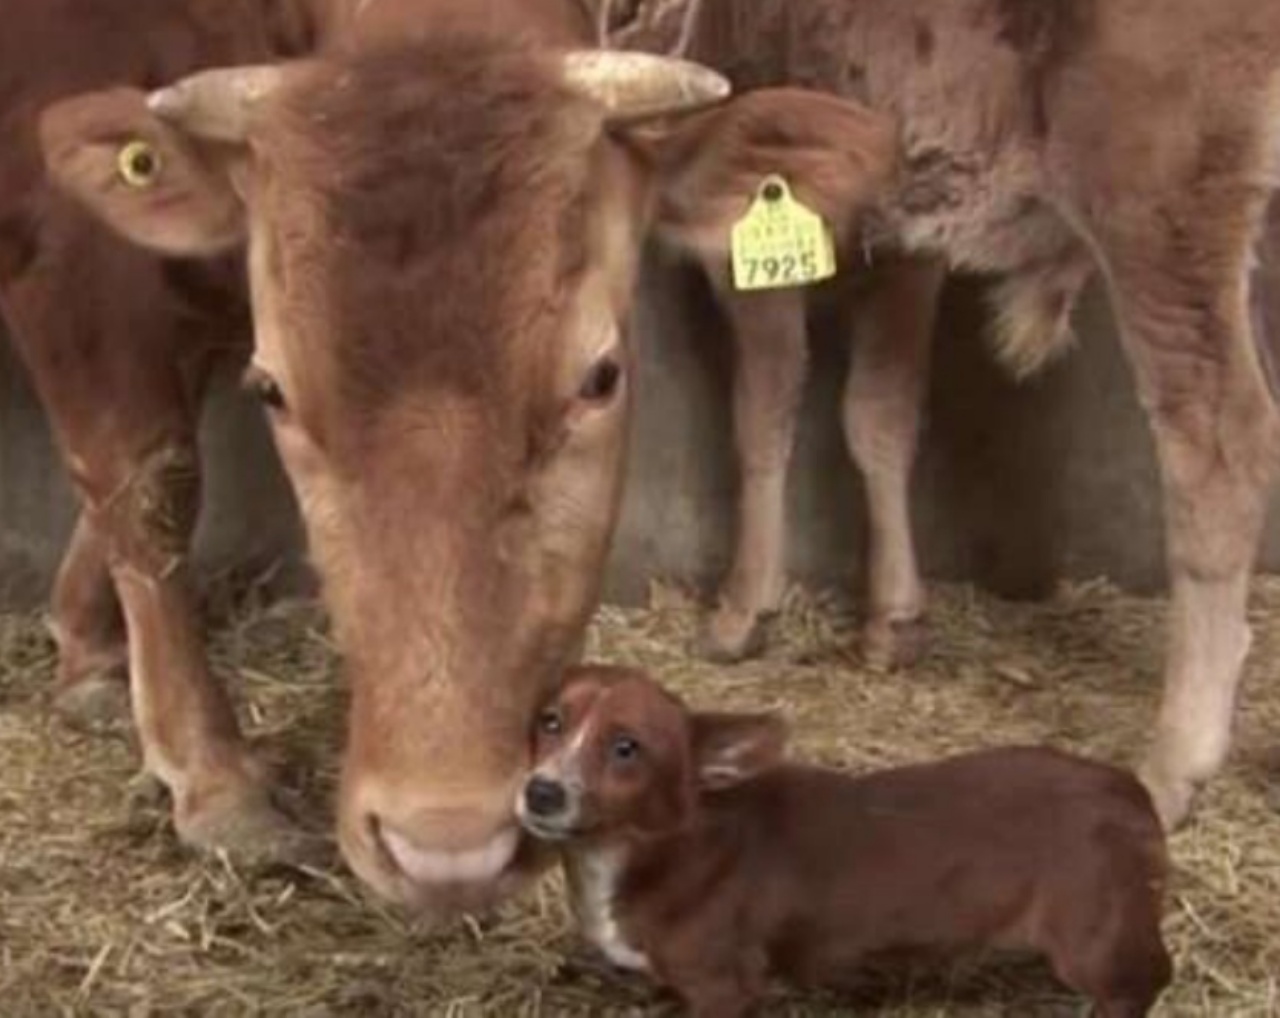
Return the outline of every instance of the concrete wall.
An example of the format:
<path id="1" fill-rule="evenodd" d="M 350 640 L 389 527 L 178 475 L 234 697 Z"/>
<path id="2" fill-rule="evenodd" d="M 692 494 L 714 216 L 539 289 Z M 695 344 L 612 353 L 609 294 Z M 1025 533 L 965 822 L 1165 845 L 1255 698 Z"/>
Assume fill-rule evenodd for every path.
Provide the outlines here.
<path id="1" fill-rule="evenodd" d="M 943 311 L 925 447 L 917 477 L 916 514 L 925 570 L 933 577 L 974 579 L 1002 593 L 1018 596 L 1043 594 L 1058 576 L 1092 577 L 1105 574 L 1129 586 L 1149 588 L 1162 580 L 1160 499 L 1150 442 L 1102 300 L 1091 292 L 1078 316 L 1082 345 L 1074 356 L 1028 386 L 1014 388 L 982 349 L 980 291 L 964 282 L 950 288 Z M 644 346 L 640 414 L 624 521 L 616 543 L 609 596 L 629 600 L 643 594 L 646 578 L 655 574 L 702 578 L 718 575 L 729 551 L 734 484 L 726 400 L 728 345 L 700 281 L 656 258 L 645 282 L 638 323 Z M 211 402 L 204 432 L 211 468 L 198 545 L 205 574 L 299 561 L 293 505 L 255 407 L 224 382 Z M 849 344 L 830 311 L 818 317 L 811 384 L 791 485 L 793 570 L 810 579 L 841 580 L 860 571 L 862 528 L 859 485 L 838 433 L 837 405 Z M 38 406 L 7 347 L 0 357 L 0 591 L 9 603 L 32 603 L 44 596 L 73 518 L 73 505 Z M 1264 561 L 1280 565 L 1280 526 L 1272 524 Z"/>
<path id="2" fill-rule="evenodd" d="M 229 373 L 218 380 L 206 411 L 201 437 L 206 459 L 205 502 L 196 539 L 201 574 L 212 579 L 232 572 L 247 579 L 269 573 L 287 587 L 305 583 L 302 542 L 290 489 L 280 468 L 258 405 L 236 388 Z M 0 341 L 0 606 L 23 607 L 40 604 L 45 599 L 76 515 L 75 501 L 40 407 L 8 343 Z"/>
<path id="3" fill-rule="evenodd" d="M 1152 589 L 1164 583 L 1161 495 L 1152 442 L 1101 290 L 1089 290 L 1077 315 L 1078 350 L 1032 382 L 1016 387 L 989 357 L 983 337 L 985 312 L 981 286 L 976 280 L 955 280 L 947 291 L 940 320 L 924 445 L 915 480 L 915 518 L 924 569 L 931 578 L 972 579 L 1008 597 L 1041 596 L 1059 579 L 1107 576 L 1133 589 Z M 719 573 L 727 558 L 734 482 L 729 451 L 729 417 L 724 397 L 728 344 L 701 285 L 668 268 L 650 275 L 639 321 L 648 344 L 642 399 L 644 410 L 633 466 L 632 494 L 617 548 L 616 590 L 634 595 L 630 580 L 645 573 Z M 838 428 L 839 399 L 850 348 L 844 327 L 829 314 L 816 322 L 810 389 L 790 486 L 792 570 L 798 575 L 832 581 L 860 575 L 863 539 L 860 481 L 848 460 Z M 1280 566 L 1280 517 L 1273 511 L 1263 551 L 1263 568 Z M 1280 293 L 1280 270 L 1267 288 Z M 1279 312 L 1267 332 L 1280 332 Z"/>

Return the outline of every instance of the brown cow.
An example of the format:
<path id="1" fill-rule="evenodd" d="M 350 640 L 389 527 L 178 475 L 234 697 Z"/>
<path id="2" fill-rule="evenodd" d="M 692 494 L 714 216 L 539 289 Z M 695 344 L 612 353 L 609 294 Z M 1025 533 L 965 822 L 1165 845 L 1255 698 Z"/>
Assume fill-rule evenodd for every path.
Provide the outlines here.
<path id="1" fill-rule="evenodd" d="M 781 761 L 785 729 L 776 715 L 695 714 L 641 671 L 598 667 L 576 669 L 535 725 L 535 767 L 517 807 L 527 830 L 561 849 L 581 930 L 616 966 L 645 971 L 681 995 L 698 1018 L 737 1018 L 762 996 L 772 975 L 803 984 L 847 982 L 863 962 L 910 953 L 1029 950 L 1045 958 L 1063 981 L 1095 1002 L 1098 1018 L 1142 1018 L 1171 979 L 1171 961 L 1161 939 L 1160 921 L 1168 866 L 1164 836 L 1149 795 L 1133 774 L 1045 748 L 1003 748 L 859 776 Z"/>
<path id="2" fill-rule="evenodd" d="M 40 120 L 44 156 L 63 190 L 123 235 L 170 258 L 215 257 L 247 242 L 255 342 L 247 382 L 263 399 L 303 513 L 353 688 L 339 827 L 343 849 L 357 873 L 388 896 L 423 905 L 476 903 L 508 888 L 524 867 L 511 805 L 527 764 L 526 725 L 581 633 L 595 602 L 622 479 L 632 357 L 624 327 L 641 240 L 660 196 L 702 212 L 681 218 L 679 230 L 725 244 L 737 206 L 719 196 L 751 193 L 763 163 L 790 175 L 833 220 L 848 221 L 891 167 L 898 143 L 885 118 L 827 96 L 770 91 L 659 130 L 627 124 L 723 98 L 723 79 L 691 64 L 571 50 L 594 37 L 576 2 L 369 0 L 345 11 L 354 18 L 311 60 L 197 74 L 149 96 L 135 87 L 108 88 L 53 104 Z M 78 383 L 71 399 L 49 399 L 127 617 L 134 709 L 148 764 L 175 792 L 178 829 L 189 841 L 240 848 L 277 830 L 222 693 L 209 681 L 191 622 L 181 567 L 188 527 L 175 533 L 168 499 L 179 493 L 189 523 L 194 456 L 181 436 L 128 416 L 137 398 L 127 383 L 90 390 L 66 343 L 56 357 Z M 168 263 L 121 248 L 48 193 L 63 225 L 103 244 L 96 261 L 36 262 L 5 291 L 26 348 L 38 354 L 49 333 L 41 319 L 80 301 L 68 287 L 77 274 L 126 290 L 130 263 L 158 273 Z M 118 449 L 95 425 L 128 420 L 155 440 Z M 177 335 L 164 331 L 168 360 L 137 351 L 118 355 L 157 371 L 182 362 Z M 95 582 L 75 585 L 101 594 L 102 550 L 95 550 Z M 129 302 L 125 325 L 149 312 Z"/>
<path id="3" fill-rule="evenodd" d="M 908 490 L 940 273 L 930 258 L 1004 277 L 993 293 L 996 350 L 1018 376 L 1030 375 L 1071 345 L 1070 314 L 1081 287 L 1096 271 L 1106 283 L 1154 435 L 1164 482 L 1172 614 L 1163 706 L 1143 772 L 1167 824 L 1184 817 L 1196 786 L 1216 773 L 1228 750 L 1235 692 L 1250 640 L 1244 609 L 1280 437 L 1249 317 L 1250 267 L 1280 160 L 1280 4 L 1238 0 L 1210 4 L 1197 0 L 649 0 L 618 6 L 633 19 L 614 36 L 629 46 L 686 47 L 694 58 L 727 74 L 738 88 L 789 82 L 848 96 L 900 118 L 904 147 L 901 181 L 875 209 L 863 238 L 883 283 L 874 291 L 846 391 L 843 419 L 849 447 L 867 482 L 871 546 L 866 644 L 872 657 L 887 664 L 910 656 L 924 604 L 910 528 Z M 737 334 L 736 430 L 743 477 L 737 552 L 708 633 L 713 652 L 733 658 L 751 651 L 761 616 L 775 607 L 783 584 L 783 484 L 805 359 L 803 300 L 797 291 L 745 296 L 718 285 Z M 723 263 L 703 261 L 713 280 L 725 279 Z"/>
<path id="4" fill-rule="evenodd" d="M 50 100 L 119 82 L 156 86 L 203 66 L 258 60 L 303 46 L 302 32 L 282 8 L 255 0 L 22 0 L 7 5 L 0 40 L 0 310 L 47 410 L 60 450 L 86 505 L 73 536 L 53 594 L 53 629 L 60 651 L 56 705 L 63 714 L 95 726 L 127 712 L 126 661 L 133 678 L 143 744 L 148 759 L 163 751 L 175 769 L 191 776 L 173 783 L 179 830 L 190 843 L 227 846 L 252 840 L 271 854 L 307 847 L 271 805 L 256 764 L 244 750 L 229 703 L 209 676 L 184 565 L 201 492 L 195 428 L 211 367 L 220 350 L 249 351 L 251 326 L 238 258 L 197 263 L 162 260 L 120 241 L 48 185 L 37 138 L 37 114 Z"/>

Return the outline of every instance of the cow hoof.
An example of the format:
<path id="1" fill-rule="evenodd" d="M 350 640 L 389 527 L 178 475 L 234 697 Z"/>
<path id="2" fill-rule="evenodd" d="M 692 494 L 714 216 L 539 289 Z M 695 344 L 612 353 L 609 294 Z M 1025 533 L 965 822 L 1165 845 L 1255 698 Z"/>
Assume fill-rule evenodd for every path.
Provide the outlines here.
<path id="1" fill-rule="evenodd" d="M 1155 762 L 1149 760 L 1138 769 L 1138 776 L 1150 794 L 1157 814 L 1165 830 L 1171 833 L 1179 828 L 1189 816 L 1197 789 L 1195 783 L 1185 778 L 1169 775 L 1166 769 Z"/>
<path id="2" fill-rule="evenodd" d="M 888 671 L 910 668 L 921 660 L 927 647 L 927 627 L 922 618 L 910 619 L 884 619 L 869 621 L 863 630 L 862 645 L 862 656 L 866 665 L 873 670 Z"/>
<path id="3" fill-rule="evenodd" d="M 108 671 L 95 673 L 65 686 L 58 691 L 53 702 L 53 712 L 66 724 L 73 729 L 94 734 L 116 734 L 131 731 L 133 723 L 128 682 L 117 668 Z"/>
<path id="4" fill-rule="evenodd" d="M 276 865 L 294 866 L 323 865 L 331 859 L 332 849 L 329 840 L 303 829 L 277 808 L 265 790 L 255 787 L 236 796 L 222 796 L 205 804 L 197 811 L 178 817 L 176 821 L 179 836 L 183 843 L 201 852 L 225 854 L 236 864 L 252 867 Z"/>
<path id="5" fill-rule="evenodd" d="M 765 621 L 762 616 L 720 609 L 711 616 L 698 643 L 697 651 L 699 656 L 716 663 L 727 664 L 735 663 L 761 655 L 766 645 Z"/>

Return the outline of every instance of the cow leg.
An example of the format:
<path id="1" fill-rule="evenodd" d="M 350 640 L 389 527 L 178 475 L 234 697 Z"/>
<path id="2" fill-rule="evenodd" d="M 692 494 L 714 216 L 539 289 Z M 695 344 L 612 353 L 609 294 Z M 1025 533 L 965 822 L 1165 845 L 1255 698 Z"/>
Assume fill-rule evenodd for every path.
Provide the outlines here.
<path id="1" fill-rule="evenodd" d="M 199 467 L 194 432 L 166 436 L 160 443 L 119 458 L 120 470 L 87 478 L 88 513 L 108 542 L 112 577 L 119 593 L 128 632 L 128 665 L 133 713 L 146 771 L 160 780 L 172 793 L 176 831 L 185 842 L 200 849 L 229 851 L 242 859 L 296 859 L 310 850 L 310 841 L 273 806 L 266 771 L 245 744 L 227 694 L 208 667 L 187 556 L 199 506 Z M 107 475 L 115 482 L 109 488 L 94 480 Z"/>
<path id="2" fill-rule="evenodd" d="M 52 600 L 52 629 L 59 651 L 54 710 L 72 725 L 90 730 L 112 729 L 128 724 L 131 718 L 127 680 L 127 648 L 123 615 L 107 563 L 107 544 L 87 513 L 81 513 L 55 583 Z"/>
<path id="3" fill-rule="evenodd" d="M 1140 771 L 1167 826 L 1177 825 L 1187 813 L 1196 787 L 1217 773 L 1228 751 L 1236 691 L 1251 637 L 1245 618 L 1248 587 L 1280 444 L 1280 426 L 1255 348 L 1248 303 L 1247 252 L 1252 228 L 1220 210 L 1182 209 L 1152 221 L 1163 224 L 1196 223 L 1220 231 L 1205 238 L 1167 237 L 1156 227 L 1136 245 L 1127 236 L 1105 249 L 1124 345 L 1135 369 L 1141 398 L 1152 427 L 1163 479 L 1171 610 L 1165 685 L 1155 739 Z"/>
<path id="4" fill-rule="evenodd" d="M 186 559 L 200 501 L 196 430 L 212 344 L 224 337 L 229 323 L 220 312 L 207 318 L 191 303 L 208 277 L 190 280 L 70 217 L 42 240 L 42 256 L 23 277 L 8 281 L 1 296 L 17 349 L 27 364 L 86 510 L 60 581 L 55 623 L 69 655 L 60 672 L 69 681 L 109 651 L 112 610 L 101 572 L 104 556 L 124 615 L 132 712 L 146 767 L 173 795 L 175 826 L 182 840 L 198 848 L 227 850 L 240 857 L 293 858 L 312 845 L 272 804 L 264 771 L 245 744 L 226 693 L 209 673 Z M 218 308 L 231 301 L 209 300 Z"/>
<path id="5" fill-rule="evenodd" d="M 863 655 L 875 667 L 908 666 L 918 655 L 922 646 L 925 594 L 919 575 L 910 519 L 910 481 L 917 448 L 921 411 L 929 374 L 931 345 L 938 301 L 946 270 L 940 262 L 920 259 L 891 260 L 876 268 L 873 283 L 861 312 L 858 334 L 843 403 L 843 423 L 847 446 L 865 481 L 869 534 L 869 590 L 867 618 L 863 635 Z"/>
<path id="6" fill-rule="evenodd" d="M 725 289 L 718 294 L 733 329 L 736 359 L 732 397 L 735 441 L 740 481 L 736 542 L 730 571 L 720 590 L 717 606 L 709 621 L 703 643 L 706 656 L 723 661 L 736 661 L 758 652 L 763 645 L 762 626 L 764 616 L 778 609 L 785 586 L 785 483 L 806 370 L 807 350 L 804 295 L 799 289 L 739 294 Z"/>

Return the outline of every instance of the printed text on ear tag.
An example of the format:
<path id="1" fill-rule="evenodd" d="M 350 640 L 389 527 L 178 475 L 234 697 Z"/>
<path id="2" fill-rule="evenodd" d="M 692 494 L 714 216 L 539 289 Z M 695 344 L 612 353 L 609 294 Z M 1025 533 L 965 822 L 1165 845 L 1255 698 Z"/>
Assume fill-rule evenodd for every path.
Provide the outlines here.
<path id="1" fill-rule="evenodd" d="M 776 174 L 763 181 L 747 214 L 733 226 L 731 241 L 733 283 L 736 290 L 746 291 L 805 286 L 831 278 L 837 271 L 834 242 L 829 228 L 819 215 L 798 201 L 792 194 L 785 180 Z"/>

